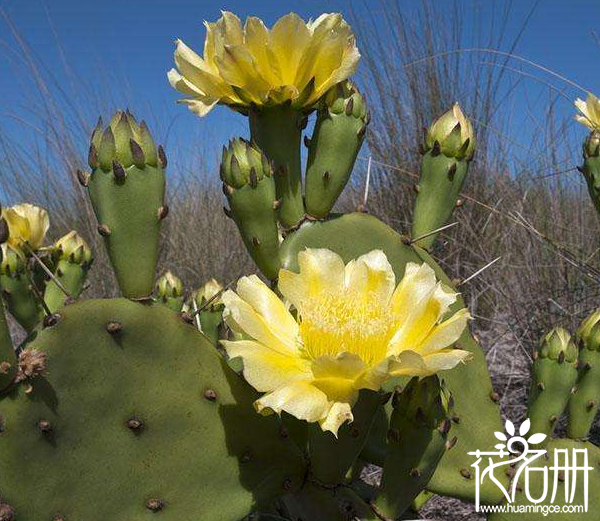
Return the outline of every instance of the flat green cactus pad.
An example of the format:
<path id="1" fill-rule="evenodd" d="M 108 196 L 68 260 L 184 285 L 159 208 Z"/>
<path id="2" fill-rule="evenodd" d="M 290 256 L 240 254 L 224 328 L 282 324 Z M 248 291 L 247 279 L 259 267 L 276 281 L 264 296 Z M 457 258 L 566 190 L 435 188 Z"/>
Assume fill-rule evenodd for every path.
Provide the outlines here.
<path id="1" fill-rule="evenodd" d="M 3 431 L 0 435 L 0 492 L 2 503 L 10 505 L 19 521 L 62 519 L 69 521 L 143 521 L 159 515 L 162 520 L 182 521 L 196 519 L 216 521 L 237 521 L 264 502 L 301 486 L 305 471 L 303 458 L 289 437 L 282 437 L 277 419 L 261 417 L 253 409 L 254 392 L 231 370 L 211 344 L 196 329 L 164 306 L 118 299 L 81 302 L 63 309 L 58 323 L 41 331 L 27 349 L 36 349 L 47 353 L 47 375 L 23 382 L 0 400 Z"/>
<path id="2" fill-rule="evenodd" d="M 493 400 L 492 387 L 483 352 L 468 330 L 464 332 L 457 346 L 473 353 L 473 361 L 441 374 L 455 399 L 454 420 L 450 438 L 457 436 L 457 444 L 444 455 L 428 487 L 433 492 L 444 495 L 449 495 L 472 501 L 475 496 L 475 483 L 468 471 L 474 460 L 467 452 L 477 450 L 492 450 L 495 443 L 493 432 L 502 428 L 498 406 Z M 283 267 L 297 271 L 297 254 L 306 247 L 317 248 L 328 248 L 340 254 L 346 262 L 374 249 L 381 249 L 385 253 L 395 272 L 398 280 L 402 277 L 407 262 L 428 263 L 434 268 L 438 277 L 446 284 L 452 284 L 443 271 L 424 250 L 404 244 L 399 234 L 373 216 L 360 213 L 354 213 L 341 216 L 334 216 L 330 220 L 308 224 L 287 238 L 282 245 L 280 253 Z M 385 429 L 378 418 L 366 451 L 369 461 L 382 466 L 386 449 Z M 490 484 L 481 488 L 482 503 L 498 503 L 502 496 L 498 488 Z M 460 298 L 451 310 L 455 311 L 465 304 Z"/>
<path id="3" fill-rule="evenodd" d="M 580 442 L 568 439 L 554 439 L 549 442 L 547 447 L 549 460 L 542 458 L 531 463 L 532 467 L 539 468 L 548 467 L 547 495 L 544 501 L 538 503 L 539 507 L 548 509 L 547 514 L 542 511 L 516 511 L 519 513 L 496 513 L 489 516 L 489 521 L 512 521 L 517 518 L 523 521 L 537 521 L 541 519 L 548 521 L 558 521 L 566 519 L 574 521 L 597 520 L 600 509 L 600 497 L 597 493 L 600 489 L 600 450 L 593 444 L 586 442 Z M 566 465 L 564 455 L 560 457 L 558 462 L 554 461 L 554 448 L 561 450 L 567 450 L 571 461 L 572 449 L 588 449 L 588 465 L 594 469 L 589 472 L 588 493 L 588 512 L 578 512 L 574 510 L 554 512 L 549 508 L 562 510 L 563 506 L 584 506 L 584 471 L 578 470 L 575 485 L 575 493 L 571 502 L 565 499 L 565 484 L 569 483 L 569 495 L 573 482 L 573 472 L 569 472 L 568 482 L 566 478 L 567 470 L 559 471 L 556 495 L 555 500 L 551 501 L 553 493 L 555 474 L 551 467 L 556 463 L 560 466 Z M 543 471 L 532 471 L 530 475 L 529 494 L 534 499 L 542 498 L 544 492 Z M 526 491 L 517 489 L 514 507 L 531 508 L 535 505 L 526 497 Z M 578 465 L 582 466 L 584 462 L 582 457 L 578 456 Z M 522 489 L 524 481 L 524 475 L 519 480 Z"/>

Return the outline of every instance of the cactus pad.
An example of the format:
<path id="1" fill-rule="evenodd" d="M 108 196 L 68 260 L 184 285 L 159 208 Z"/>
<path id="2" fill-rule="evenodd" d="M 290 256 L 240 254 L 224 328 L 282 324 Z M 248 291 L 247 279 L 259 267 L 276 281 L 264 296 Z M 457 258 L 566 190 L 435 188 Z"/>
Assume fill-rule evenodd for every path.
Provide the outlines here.
<path id="1" fill-rule="evenodd" d="M 150 519 L 159 512 L 163 520 L 206 519 L 217 521 L 237 521 L 264 501 L 300 487 L 304 474 L 304 461 L 292 441 L 281 436 L 277 419 L 260 417 L 251 406 L 256 395 L 225 363 L 218 353 L 194 327 L 160 304 L 145 304 L 121 299 L 78 303 L 61 310 L 57 323 L 43 330 L 25 349 L 46 352 L 46 373 L 8 390 L 0 402 L 3 430 L 0 440 L 0 492 L 3 503 L 11 506 L 20 521 L 43 519 L 134 521 Z"/>

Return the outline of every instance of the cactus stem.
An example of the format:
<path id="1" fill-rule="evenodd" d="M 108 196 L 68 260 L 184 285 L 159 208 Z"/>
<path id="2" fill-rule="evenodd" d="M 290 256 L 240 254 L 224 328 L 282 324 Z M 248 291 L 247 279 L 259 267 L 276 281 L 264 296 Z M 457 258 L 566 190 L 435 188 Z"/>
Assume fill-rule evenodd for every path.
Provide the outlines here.
<path id="1" fill-rule="evenodd" d="M 99 234 L 104 237 L 106 237 L 110 236 L 111 232 L 110 228 L 108 226 L 104 225 L 100 224 L 102 225 L 98 225 L 97 229 Z"/>
<path id="2" fill-rule="evenodd" d="M 89 183 L 89 174 L 86 173 L 79 169 L 77 169 L 77 173 L 76 171 L 78 181 L 82 187 L 87 187 Z"/>
<path id="3" fill-rule="evenodd" d="M 113 160 L 112 164 L 113 170 L 114 175 L 117 181 L 121 183 L 125 181 L 127 175 L 124 168 L 123 167 L 118 161 L 114 160 Z"/>
<path id="4" fill-rule="evenodd" d="M 216 401 L 217 397 L 217 393 L 212 389 L 206 389 L 204 393 L 204 398 L 208 400 L 209 401 Z"/>
<path id="5" fill-rule="evenodd" d="M 146 503 L 146 508 L 151 511 L 156 513 L 164 509 L 165 503 L 163 500 L 159 499 L 149 499 Z"/>
<path id="6" fill-rule="evenodd" d="M 163 220 L 164 219 L 168 216 L 169 212 L 169 208 L 168 205 L 161 205 L 163 206 L 159 207 L 157 214 L 159 220 Z"/>
<path id="7" fill-rule="evenodd" d="M 159 161 L 163 169 L 166 169 L 168 163 L 166 154 L 162 145 L 159 145 L 157 150 L 158 156 Z"/>
<path id="8" fill-rule="evenodd" d="M 116 322 L 117 321 L 113 321 L 106 324 L 106 329 L 109 334 L 113 335 L 117 334 L 122 331 L 123 327 L 122 323 Z"/>

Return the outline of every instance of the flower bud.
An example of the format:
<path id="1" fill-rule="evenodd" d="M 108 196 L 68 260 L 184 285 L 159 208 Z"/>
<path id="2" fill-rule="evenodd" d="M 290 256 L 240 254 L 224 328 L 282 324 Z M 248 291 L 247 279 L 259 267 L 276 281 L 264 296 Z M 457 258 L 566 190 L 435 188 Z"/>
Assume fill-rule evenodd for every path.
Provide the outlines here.
<path id="1" fill-rule="evenodd" d="M 156 285 L 158 297 L 162 299 L 182 297 L 183 293 L 183 285 L 182 280 L 170 271 L 167 271 L 163 276 L 159 278 Z"/>
<path id="2" fill-rule="evenodd" d="M 228 148 L 223 148 L 222 160 L 220 170 L 220 175 L 223 182 L 231 187 L 238 189 L 248 184 L 254 185 L 266 176 L 269 177 L 272 175 L 272 168 L 265 154 L 259 149 L 257 145 L 242 138 L 237 138 L 230 141 Z"/>
<path id="3" fill-rule="evenodd" d="M 54 250 L 55 254 L 59 260 L 67 260 L 72 263 L 78 264 L 84 266 L 89 266 L 93 261 L 93 255 L 91 249 L 84 239 L 74 230 L 57 240 L 54 246 Z"/>
<path id="4" fill-rule="evenodd" d="M 432 123 L 426 133 L 425 142 L 425 152 L 434 149 L 437 141 L 440 152 L 449 157 L 454 157 L 458 159 L 466 158 L 470 160 L 474 153 L 476 143 L 473 128 L 471 123 L 464 115 L 458 103 L 455 103 L 452 108 Z"/>
<path id="5" fill-rule="evenodd" d="M 598 157 L 600 154 L 600 130 L 593 130 L 588 136 L 584 142 L 583 147 L 583 153 L 585 158 L 592 157 Z"/>
<path id="6" fill-rule="evenodd" d="M 46 210 L 28 203 L 24 203 L 11 207 L 3 208 L 1 215 L 6 222 L 9 232 L 8 243 L 15 248 L 23 249 L 25 244 L 33 250 L 37 250 L 42 246 L 49 227 L 49 217 Z M 23 251 L 27 254 L 27 248 Z"/>
<path id="7" fill-rule="evenodd" d="M 557 360 L 562 357 L 568 362 L 576 362 L 578 355 L 578 350 L 576 344 L 572 339 L 570 333 L 563 328 L 557 327 L 548 332 L 540 341 L 539 352 L 540 357 L 545 358 L 549 358 L 553 360 Z"/>
<path id="8" fill-rule="evenodd" d="M 582 322 L 576 333 L 577 336 L 583 347 L 593 351 L 600 351 L 600 309 L 597 309 Z"/>
<path id="9" fill-rule="evenodd" d="M 322 99 L 320 108 L 323 109 L 327 108 L 332 114 L 340 114 L 345 113 L 364 120 L 367 120 L 367 107 L 364 98 L 353 83 L 349 81 L 345 81 L 338 84 L 330 89 Z"/>
<path id="10" fill-rule="evenodd" d="M 0 275 L 5 275 L 10 277 L 14 277 L 25 270 L 25 260 L 20 250 L 16 249 L 5 243 L 1 245 L 0 264 Z"/>

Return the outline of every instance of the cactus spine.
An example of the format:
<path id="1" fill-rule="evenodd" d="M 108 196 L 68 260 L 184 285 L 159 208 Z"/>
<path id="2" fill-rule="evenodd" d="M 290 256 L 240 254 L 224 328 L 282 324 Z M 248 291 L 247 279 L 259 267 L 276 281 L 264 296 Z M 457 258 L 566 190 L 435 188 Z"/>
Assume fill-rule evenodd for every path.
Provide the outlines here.
<path id="1" fill-rule="evenodd" d="M 119 285 L 124 296 L 132 298 L 146 298 L 152 293 L 158 253 L 160 226 L 169 209 L 164 205 L 166 159 L 161 147 L 157 149 L 145 123 L 138 124 L 130 113 L 118 111 L 112 119 L 109 126 L 103 131 L 101 120 L 92 135 L 89 157 L 89 163 L 92 170 L 91 176 L 84 174 L 79 178 L 87 189 L 98 220 L 98 231 L 103 236 Z"/>
<path id="2" fill-rule="evenodd" d="M 350 178 L 355 161 L 364 139 L 369 118 L 365 102 L 361 94 L 351 82 L 344 82 L 332 88 L 322 99 L 319 105 L 317 119 L 312 137 L 308 143 L 308 158 L 305 188 L 307 214 L 321 219 L 327 217 Z"/>
<path id="3" fill-rule="evenodd" d="M 414 377 L 402 392 L 395 394 L 393 400 L 393 412 L 390 419 L 388 438 L 388 448 L 385 460 L 382 481 L 378 494 L 374 502 L 375 511 L 383 514 L 385 519 L 396 519 L 410 508 L 411 504 L 425 488 L 444 453 L 451 444 L 447 444 L 447 436 L 451 426 L 451 397 L 436 375 L 420 381 Z"/>
<path id="4" fill-rule="evenodd" d="M 426 132 L 424 144 L 421 148 L 422 155 L 418 191 L 414 206 L 412 232 L 413 240 L 422 237 L 417 243 L 420 247 L 430 250 L 434 243 L 438 233 L 431 233 L 446 224 L 456 206 L 475 148 L 475 139 L 472 125 L 462 112 L 457 103 L 451 109 L 434 122 Z"/>
<path id="5" fill-rule="evenodd" d="M 237 225 L 247 250 L 264 275 L 271 279 L 276 279 L 280 265 L 278 256 L 279 240 L 276 216 L 276 210 L 279 204 L 276 194 L 276 184 L 271 166 L 267 158 L 256 145 L 240 138 L 231 141 L 228 148 L 224 147 L 220 171 L 224 191 L 230 206 L 231 215 Z"/>
<path id="6" fill-rule="evenodd" d="M 529 399 L 528 417 L 531 421 L 531 432 L 551 435 L 558 420 L 563 413 L 567 405 L 577 378 L 577 360 L 578 350 L 569 333 L 561 328 L 555 328 L 543 337 L 538 350 L 534 352 L 534 359 L 532 371 L 532 384 Z"/>
<path id="7" fill-rule="evenodd" d="M 600 309 L 596 311 L 583 321 L 576 334 L 580 344 L 578 364 L 579 374 L 568 407 L 569 420 L 568 427 L 568 437 L 575 439 L 586 439 L 599 407 L 600 393 Z"/>

